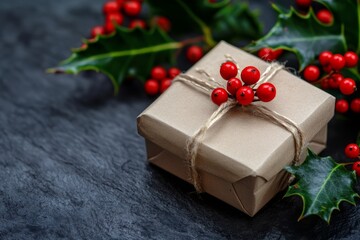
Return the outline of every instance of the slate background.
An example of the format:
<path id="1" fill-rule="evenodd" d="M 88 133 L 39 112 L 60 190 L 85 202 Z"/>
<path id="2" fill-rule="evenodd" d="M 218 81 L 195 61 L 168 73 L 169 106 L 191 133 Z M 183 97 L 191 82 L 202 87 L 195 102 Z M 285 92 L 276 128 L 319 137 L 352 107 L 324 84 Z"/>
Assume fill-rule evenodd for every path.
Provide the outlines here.
<path id="1" fill-rule="evenodd" d="M 7 1 L 1 0 L 0 5 L 0 225 L 0 239 L 315 239 L 360 239 L 360 205 L 356 207 L 341 203 L 341 213 L 335 213 L 330 226 L 315 217 L 296 222 L 302 208 L 297 198 L 282 199 L 278 196 L 253 218 L 249 217 L 207 194 L 198 199 L 192 187 L 163 171 L 147 164 L 143 140 L 136 132 L 136 116 L 153 101 L 140 92 L 141 86 L 133 82 L 127 83 L 119 97 L 111 98 L 111 86 L 108 80 L 99 74 L 83 74 L 76 76 L 58 75 L 47 75 L 44 71 L 69 55 L 69 48 L 80 44 L 79 39 L 87 34 L 91 26 L 102 22 L 100 11 L 103 1 L 69 0 L 56 1 L 44 0 L 17 0 Z M 329 146 L 325 153 L 344 161 L 343 148 L 349 141 L 353 141 L 360 127 L 355 121 L 333 120 L 330 125 Z M 273 24 L 274 16 L 267 1 L 252 1 L 252 5 L 263 10 L 261 17 L 266 23 L 266 30 Z"/>

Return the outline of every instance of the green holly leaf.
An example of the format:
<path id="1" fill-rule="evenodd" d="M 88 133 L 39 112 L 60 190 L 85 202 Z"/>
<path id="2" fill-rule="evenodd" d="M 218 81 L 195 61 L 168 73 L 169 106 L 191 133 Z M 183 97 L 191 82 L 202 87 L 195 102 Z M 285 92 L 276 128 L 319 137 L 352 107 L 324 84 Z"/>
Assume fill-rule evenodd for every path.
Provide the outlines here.
<path id="1" fill-rule="evenodd" d="M 200 0 L 196 1 L 192 0 L 176 0 L 172 1 L 164 0 L 146 0 L 150 6 L 150 11 L 152 15 L 158 15 L 165 16 L 170 19 L 172 31 L 178 33 L 190 33 L 188 32 L 200 33 L 203 35 L 208 46 L 213 47 L 217 42 L 213 39 L 220 40 L 232 40 L 240 37 L 250 39 L 258 38 L 261 33 L 261 27 L 256 15 L 249 10 L 247 4 L 237 1 L 223 0 L 215 3 L 211 3 L 207 0 Z"/>
<path id="2" fill-rule="evenodd" d="M 315 57 L 323 51 L 328 50 L 341 53 L 345 51 L 347 48 L 344 32 L 344 28 L 333 25 L 331 26 L 324 25 L 317 20 L 312 8 L 307 15 L 301 15 L 292 8 L 287 12 L 285 14 L 283 9 L 279 10 L 277 6 L 273 4 L 273 6 L 279 13 L 277 22 L 267 35 L 247 47 L 246 50 L 254 52 L 264 47 L 270 47 L 276 49 L 281 48 L 295 53 L 299 61 L 300 71 L 309 64 L 314 61 Z"/>
<path id="3" fill-rule="evenodd" d="M 336 209 L 339 210 L 339 204 L 343 201 L 345 201 L 355 205 L 355 198 L 360 196 L 352 189 L 356 181 L 356 175 L 354 171 L 348 171 L 342 164 L 338 164 L 330 157 L 320 157 L 318 156 L 310 150 L 308 150 L 308 155 L 304 163 L 300 166 L 289 166 L 285 168 L 289 173 L 294 174 L 298 181 L 293 185 L 289 187 L 285 197 L 297 195 L 303 200 L 303 209 L 299 220 L 310 215 L 317 215 L 329 223 L 331 218 L 332 211 Z"/>
<path id="4" fill-rule="evenodd" d="M 334 17 L 334 23 L 339 29 L 343 24 L 344 28 L 344 32 L 348 48 L 360 54 L 360 2 L 353 0 L 315 0 L 322 4 L 332 12 Z"/>
<path id="5" fill-rule="evenodd" d="M 174 52 L 183 46 L 182 44 L 173 40 L 165 33 L 157 28 L 154 28 L 148 31 L 138 28 L 131 30 L 121 27 L 117 27 L 116 31 L 112 34 L 108 36 L 98 36 L 94 42 L 86 40 L 87 48 L 74 50 L 71 56 L 66 60 L 61 63 L 59 67 L 47 70 L 51 73 L 64 73 L 75 74 L 85 70 L 92 70 L 99 71 L 107 75 L 111 80 L 114 86 L 115 93 L 117 93 L 120 85 L 125 78 L 129 76 L 135 76 L 143 80 L 148 76 L 151 69 L 154 65 L 161 63 L 174 61 Z"/>

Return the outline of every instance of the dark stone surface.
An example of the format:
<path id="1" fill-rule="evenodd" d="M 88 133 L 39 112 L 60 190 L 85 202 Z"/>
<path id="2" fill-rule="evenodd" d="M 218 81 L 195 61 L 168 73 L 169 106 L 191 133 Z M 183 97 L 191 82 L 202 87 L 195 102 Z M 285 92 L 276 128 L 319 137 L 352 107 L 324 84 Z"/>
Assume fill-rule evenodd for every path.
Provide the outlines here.
<path id="1" fill-rule="evenodd" d="M 112 99 L 110 81 L 97 74 L 83 74 L 76 76 L 58 75 L 47 75 L 44 71 L 69 55 L 68 47 L 80 45 L 79 39 L 87 34 L 89 29 L 102 21 L 100 12 L 102 1 L 68 0 L 59 1 L 39 0 L 34 1 L 22 0 L 2 1 L 0 3 L 0 190 L 0 239 L 198 239 L 360 239 L 360 208 L 341 203 L 341 213 L 335 213 L 329 226 L 314 216 L 297 223 L 301 208 L 299 200 L 295 198 L 283 199 L 280 194 L 252 219 L 231 207 L 207 195 L 198 196 L 192 193 L 192 187 L 163 171 L 147 164 L 143 140 L 136 132 L 136 116 L 152 101 L 141 93 L 139 85 L 131 82 L 124 86 L 120 97 Z M 326 153 L 344 161 L 343 148 L 349 141 L 353 141 L 360 125 L 354 122 L 335 120 L 330 124 L 329 147 Z M 253 4 L 261 7 L 268 14 L 262 15 L 262 19 L 272 19 L 268 3 L 261 1 Z M 267 21 L 268 28 L 272 21 Z"/>

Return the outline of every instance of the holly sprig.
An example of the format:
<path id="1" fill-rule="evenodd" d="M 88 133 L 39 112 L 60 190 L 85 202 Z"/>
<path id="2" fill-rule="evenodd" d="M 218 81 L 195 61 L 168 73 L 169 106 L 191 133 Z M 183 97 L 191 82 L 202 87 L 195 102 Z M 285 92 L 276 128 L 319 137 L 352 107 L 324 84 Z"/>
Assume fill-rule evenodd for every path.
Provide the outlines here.
<path id="1" fill-rule="evenodd" d="M 61 73 L 76 74 L 82 71 L 91 70 L 101 72 L 110 77 L 116 94 L 125 78 L 133 77 L 144 82 L 149 75 L 151 68 L 157 65 L 165 65 L 170 63 L 176 65 L 178 53 L 184 48 L 192 44 L 202 46 L 204 50 L 208 50 L 215 46 L 218 40 L 226 40 L 231 41 L 241 39 L 251 39 L 259 37 L 261 32 L 261 27 L 255 13 L 250 11 L 247 4 L 237 0 L 233 1 L 225 0 L 213 3 L 207 0 L 198 1 L 184 0 L 169 1 L 165 0 L 148 0 L 143 3 L 148 5 L 150 11 L 142 17 L 148 22 L 148 27 L 137 27 L 130 29 L 124 26 L 121 15 L 113 16 L 105 24 L 105 29 L 112 29 L 111 33 L 100 34 L 92 39 L 84 41 L 85 45 L 73 51 L 72 55 L 57 67 L 49 69 L 48 73 Z M 155 21 L 159 17 L 166 21 L 166 26 Z M 194 36 L 189 37 L 189 30 Z"/>
<path id="2" fill-rule="evenodd" d="M 353 187 L 356 182 L 356 176 L 355 171 L 350 171 L 346 169 L 344 164 L 338 164 L 330 157 L 320 157 L 318 156 L 310 150 L 308 150 L 308 155 L 304 163 L 299 166 L 289 166 L 284 169 L 294 175 L 297 180 L 294 184 L 289 187 L 284 197 L 299 196 L 303 202 L 303 207 L 301 215 L 298 220 L 300 220 L 311 215 L 317 215 L 328 223 L 330 223 L 331 216 L 334 210 L 339 210 L 339 204 L 343 201 L 356 205 L 355 199 L 360 197 L 359 194 L 354 191 Z"/>

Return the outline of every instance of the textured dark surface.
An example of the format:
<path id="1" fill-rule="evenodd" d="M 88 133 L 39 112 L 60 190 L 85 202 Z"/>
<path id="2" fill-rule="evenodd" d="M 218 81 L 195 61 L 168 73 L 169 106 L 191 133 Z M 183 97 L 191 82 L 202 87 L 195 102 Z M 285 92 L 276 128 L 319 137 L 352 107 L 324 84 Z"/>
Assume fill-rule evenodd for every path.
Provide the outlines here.
<path id="1" fill-rule="evenodd" d="M 297 198 L 282 199 L 278 196 L 253 218 L 248 217 L 231 207 L 207 195 L 198 196 L 191 193 L 194 188 L 167 173 L 147 164 L 143 140 L 136 132 L 136 116 L 152 101 L 140 93 L 140 86 L 129 82 L 118 98 L 111 98 L 111 87 L 108 80 L 98 74 L 84 74 L 77 76 L 61 76 L 46 75 L 44 71 L 69 55 L 68 47 L 80 45 L 79 39 L 88 33 L 90 27 L 101 22 L 101 1 L 69 0 L 56 1 L 42 0 L 1 0 L 0 5 L 0 204 L 0 239 L 235 239 L 360 239 L 360 206 L 356 207 L 341 203 L 341 213 L 335 213 L 330 226 L 315 217 L 296 222 L 302 208 Z M 343 161 L 343 148 L 349 141 L 353 141 L 359 128 L 359 123 L 335 120 L 330 124 L 329 149 L 323 154 L 330 154 Z M 272 18 L 268 3 L 255 3 L 269 14 L 262 15 L 263 20 Z"/>

